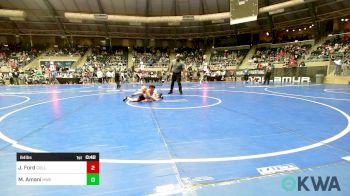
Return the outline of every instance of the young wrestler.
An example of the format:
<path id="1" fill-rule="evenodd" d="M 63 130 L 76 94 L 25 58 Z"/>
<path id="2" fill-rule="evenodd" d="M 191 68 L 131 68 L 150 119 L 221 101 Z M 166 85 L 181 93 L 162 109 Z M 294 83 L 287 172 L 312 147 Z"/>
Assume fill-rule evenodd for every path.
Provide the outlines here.
<path id="1" fill-rule="evenodd" d="M 147 93 L 147 88 L 146 86 L 142 86 L 138 91 L 134 93 L 130 96 L 125 97 L 123 100 L 124 101 L 136 102 L 140 102 L 146 99 L 145 96 Z"/>
<path id="2" fill-rule="evenodd" d="M 147 98 L 143 101 L 150 101 L 148 102 L 154 101 L 158 101 L 164 98 L 162 96 L 161 92 L 159 95 L 158 93 L 155 89 L 155 85 L 153 85 L 151 84 L 148 89 L 145 95 L 145 98 Z"/>
<path id="3" fill-rule="evenodd" d="M 122 100 L 124 101 L 135 102 L 147 102 L 158 101 L 162 99 L 163 99 L 162 94 L 158 94 L 156 90 L 154 85 L 150 85 L 148 89 L 147 88 L 146 86 L 142 86 L 140 90 L 139 90 L 135 93 L 128 97 L 126 97 Z"/>

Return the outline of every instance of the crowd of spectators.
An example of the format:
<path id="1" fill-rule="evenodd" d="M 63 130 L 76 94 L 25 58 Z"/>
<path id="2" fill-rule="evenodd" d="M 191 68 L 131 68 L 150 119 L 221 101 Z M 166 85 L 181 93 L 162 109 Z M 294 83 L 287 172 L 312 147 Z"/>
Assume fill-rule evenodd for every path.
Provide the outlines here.
<path id="1" fill-rule="evenodd" d="M 218 65 L 233 66 L 240 65 L 247 54 L 249 50 L 250 49 L 245 49 L 243 50 L 223 50 L 225 51 L 219 50 L 214 50 L 212 54 L 211 53 L 210 64 L 213 65 Z"/>
<path id="2" fill-rule="evenodd" d="M 84 66 L 92 66 L 101 67 L 105 67 L 109 59 L 112 55 L 109 51 L 104 48 L 94 48 L 93 47 L 92 52 L 87 58 L 87 60 Z"/>
<path id="3" fill-rule="evenodd" d="M 149 48 L 139 47 L 135 47 L 132 49 L 133 63 L 135 67 L 137 67 L 141 64 L 152 67 L 166 67 L 170 64 L 170 59 L 169 54 L 170 56 L 169 49 L 167 48 Z"/>
<path id="4" fill-rule="evenodd" d="M 93 80 L 97 78 L 97 80 L 102 80 L 101 77 L 106 79 L 102 81 L 110 81 L 114 76 L 116 71 L 119 72 L 123 79 L 125 79 L 127 74 L 127 61 L 128 63 L 127 57 L 128 57 L 126 48 L 116 48 L 106 49 L 104 46 L 99 48 L 95 48 L 92 50 L 92 54 L 88 56 L 87 60 L 83 67 L 76 70 L 76 77 L 81 77 L 83 83 L 88 83 L 93 82 Z"/>
<path id="5" fill-rule="evenodd" d="M 298 60 L 304 60 L 306 56 L 309 52 L 311 48 L 310 44 L 305 45 L 295 44 L 289 44 L 282 47 L 276 48 L 272 48 L 262 47 L 257 49 L 255 54 L 249 61 L 249 65 L 255 67 L 253 66 L 258 66 L 262 63 L 282 63 L 287 67 L 293 67 L 297 66 Z"/>
<path id="6" fill-rule="evenodd" d="M 17 45 L 7 45 L 1 44 L 0 51 L 0 69 L 4 68 L 2 67 L 7 67 L 13 69 L 24 66 L 28 64 L 43 52 L 43 50 L 36 48 L 32 48 L 26 49 L 28 48 L 22 48 Z"/>
<path id="7" fill-rule="evenodd" d="M 4 80 L 9 80 L 10 84 L 17 84 L 15 78 L 17 78 L 22 82 L 19 84 L 52 84 L 59 83 L 60 78 L 66 79 L 66 83 L 85 83 L 83 84 L 92 83 L 114 83 L 115 72 L 118 72 L 120 76 L 122 82 L 126 82 L 133 81 L 133 73 L 130 69 L 120 68 L 104 67 L 90 66 L 86 66 L 79 68 L 74 69 L 69 67 L 56 67 L 52 70 L 51 67 L 41 66 L 43 67 L 22 71 L 20 72 L 15 69 L 10 72 L 6 74 L 0 74 L 0 80 L 4 85 Z M 15 77 L 15 72 L 19 72 L 18 76 Z"/>
<path id="8" fill-rule="evenodd" d="M 37 83 L 44 84 L 57 82 L 56 78 L 78 78 L 80 83 L 109 82 L 114 82 L 114 77 L 117 72 L 123 82 L 140 82 L 155 79 L 169 80 L 170 75 L 165 71 L 146 71 L 139 69 L 140 64 L 152 67 L 168 67 L 170 63 L 170 49 L 166 48 L 142 48 L 140 47 L 129 50 L 125 47 L 110 48 L 100 47 L 92 48 L 91 53 L 82 67 L 76 68 L 55 65 L 53 69 L 51 65 L 44 65 L 37 69 L 23 70 L 19 72 L 18 68 L 29 63 L 39 55 L 44 53 L 45 49 L 38 49 L 34 48 L 28 49 L 19 48 L 15 46 L 10 46 L 2 44 L 0 48 L 0 68 L 6 66 L 10 69 L 10 73 L 1 73 L 0 80 L 9 79 L 11 84 L 18 84 L 18 78 L 25 84 L 33 84 Z M 235 50 L 214 50 L 208 63 L 205 58 L 205 50 L 201 49 L 185 48 L 175 48 L 174 54 L 180 55 L 185 67 L 183 76 L 185 80 L 191 81 L 195 78 L 204 81 L 208 78 L 219 78 L 223 79 L 231 74 L 227 70 L 227 66 L 240 65 L 247 54 L 249 49 Z M 255 68 L 264 67 L 264 64 L 269 63 L 273 64 L 282 63 L 288 67 L 295 67 L 299 60 L 304 60 L 309 53 L 311 46 L 299 43 L 282 45 L 278 48 L 264 47 L 258 48 L 253 57 L 249 60 L 250 68 Z M 349 74 L 350 66 L 350 40 L 347 35 L 331 37 L 322 45 L 310 54 L 310 59 L 323 60 L 332 60 L 336 68 L 335 75 L 340 75 Z M 82 56 L 87 53 L 87 48 L 77 46 L 72 48 L 63 48 L 55 47 L 44 54 L 52 56 Z M 134 67 L 128 69 L 128 52 L 132 52 Z"/>
<path id="9" fill-rule="evenodd" d="M 316 49 L 316 50 L 312 52 L 309 58 L 310 61 L 328 61 L 337 58 L 346 59 L 350 57 L 350 39 L 348 34 L 344 34 L 346 35 L 338 36 L 334 36 L 329 39 L 323 44 Z"/>
<path id="10" fill-rule="evenodd" d="M 87 48 L 82 46 L 64 47 L 58 47 L 56 44 L 54 47 L 47 51 L 46 51 L 45 55 L 48 56 L 82 56 L 86 53 L 87 49 Z"/>
<path id="11" fill-rule="evenodd" d="M 202 65 L 204 60 L 203 57 L 205 53 L 206 52 L 202 49 L 198 49 L 185 47 L 183 48 L 175 48 L 175 53 L 181 55 L 182 58 L 185 64 L 191 66 L 198 67 Z"/>
<path id="12" fill-rule="evenodd" d="M 116 48 L 114 52 L 108 60 L 107 65 L 114 67 L 127 67 L 128 61 L 128 55 L 127 48 Z"/>

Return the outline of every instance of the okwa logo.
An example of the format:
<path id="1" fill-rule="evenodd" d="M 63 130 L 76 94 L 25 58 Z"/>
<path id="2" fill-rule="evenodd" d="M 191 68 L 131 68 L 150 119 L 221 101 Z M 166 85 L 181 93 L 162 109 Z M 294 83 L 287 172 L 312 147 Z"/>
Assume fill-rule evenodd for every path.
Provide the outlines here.
<path id="1" fill-rule="evenodd" d="M 319 176 L 315 177 L 316 176 L 299 176 L 295 177 L 291 176 L 287 176 L 281 181 L 281 185 L 284 190 L 289 192 L 290 191 L 341 191 L 340 185 L 336 176 L 331 176 L 323 177 Z"/>

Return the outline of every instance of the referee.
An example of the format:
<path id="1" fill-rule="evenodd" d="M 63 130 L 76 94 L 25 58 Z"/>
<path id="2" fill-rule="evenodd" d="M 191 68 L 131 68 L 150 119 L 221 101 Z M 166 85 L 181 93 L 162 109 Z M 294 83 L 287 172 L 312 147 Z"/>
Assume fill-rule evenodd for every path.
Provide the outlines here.
<path id="1" fill-rule="evenodd" d="M 115 69 L 115 75 L 114 76 L 116 77 L 114 77 L 116 85 L 117 85 L 117 89 L 120 89 L 121 85 L 120 78 L 120 69 L 118 70 L 119 69 Z"/>
<path id="2" fill-rule="evenodd" d="M 269 84 L 272 72 L 272 67 L 270 63 L 269 62 L 265 69 L 265 72 L 263 85 L 267 84 L 268 86 Z"/>
<path id="3" fill-rule="evenodd" d="M 173 89 L 175 81 L 177 81 L 180 95 L 184 94 L 183 93 L 182 91 L 181 78 L 181 73 L 184 67 L 184 65 L 180 60 L 180 56 L 178 53 L 176 56 L 176 60 L 173 62 L 172 62 L 169 70 L 172 70 L 172 75 L 171 88 L 168 94 L 172 94 L 173 93 Z"/>

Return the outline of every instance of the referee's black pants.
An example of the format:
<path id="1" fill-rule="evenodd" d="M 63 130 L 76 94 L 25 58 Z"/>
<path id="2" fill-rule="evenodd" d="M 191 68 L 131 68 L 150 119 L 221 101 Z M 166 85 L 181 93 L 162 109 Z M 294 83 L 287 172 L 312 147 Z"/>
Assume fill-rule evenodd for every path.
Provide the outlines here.
<path id="1" fill-rule="evenodd" d="M 175 81 L 177 81 L 180 94 L 182 94 L 182 90 L 181 79 L 181 72 L 179 73 L 174 73 L 173 71 L 171 85 L 170 93 L 174 92 L 173 91 L 173 89 Z"/>
<path id="2" fill-rule="evenodd" d="M 115 77 L 115 83 L 117 84 L 117 88 L 118 90 L 121 86 L 120 79 L 119 77 Z"/>
<path id="3" fill-rule="evenodd" d="M 265 85 L 265 84 L 269 85 L 270 80 L 271 76 L 271 73 L 266 73 L 264 79 L 263 85 Z"/>

